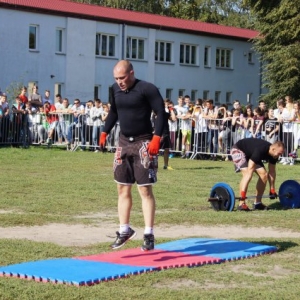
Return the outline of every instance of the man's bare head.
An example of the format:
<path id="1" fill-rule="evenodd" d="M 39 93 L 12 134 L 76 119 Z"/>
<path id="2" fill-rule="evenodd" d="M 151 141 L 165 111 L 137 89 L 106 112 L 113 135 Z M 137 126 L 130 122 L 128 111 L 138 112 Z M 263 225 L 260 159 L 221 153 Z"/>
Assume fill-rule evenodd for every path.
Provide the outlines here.
<path id="1" fill-rule="evenodd" d="M 114 68 L 113 73 L 115 80 L 119 86 L 122 91 L 126 91 L 134 84 L 135 80 L 134 72 L 132 64 L 127 60 L 121 60 L 116 64 Z"/>

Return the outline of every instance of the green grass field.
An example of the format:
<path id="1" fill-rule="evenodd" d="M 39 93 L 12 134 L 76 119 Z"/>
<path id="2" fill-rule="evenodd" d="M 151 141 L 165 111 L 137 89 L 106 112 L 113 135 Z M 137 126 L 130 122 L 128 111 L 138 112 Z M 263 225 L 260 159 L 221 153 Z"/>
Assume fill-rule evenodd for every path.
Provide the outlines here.
<path id="1" fill-rule="evenodd" d="M 242 240 L 279 246 L 277 253 L 256 258 L 216 265 L 211 265 L 195 268 L 180 268 L 145 274 L 88 287 L 77 287 L 39 283 L 11 278 L 0 278 L 0 299 L 185 299 L 298 299 L 300 292 L 299 282 L 300 278 L 300 239 L 292 238 L 263 238 L 251 239 L 246 237 Z M 112 174 L 113 155 L 109 153 L 69 152 L 58 149 L 29 148 L 31 149 L 0 148 L 1 162 L 0 183 L 0 227 L 44 225 L 54 223 L 91 225 L 91 229 L 101 223 L 101 217 L 97 220 L 83 216 L 95 213 L 105 213 L 118 228 L 116 189 Z M 170 159 L 170 165 L 176 170 L 172 171 L 162 169 L 162 158 L 160 158 L 159 181 L 154 188 L 157 201 L 156 225 L 174 227 L 175 231 L 177 225 L 229 226 L 250 227 L 259 232 L 268 226 L 282 232 L 287 231 L 300 232 L 299 210 L 283 210 L 277 200 L 264 200 L 273 210 L 246 213 L 240 212 L 217 212 L 211 209 L 207 199 L 214 184 L 221 181 L 226 182 L 237 192 L 241 174 L 234 173 L 232 163 L 220 161 L 183 160 L 179 158 Z M 0 266 L 4 265 L 41 259 L 92 254 L 109 251 L 108 243 L 96 243 L 83 247 L 65 247 L 51 243 L 45 243 L 13 239 L 0 239 Z M 288 179 L 294 179 L 300 182 L 299 165 L 289 166 L 278 165 L 277 190 L 282 182 Z M 131 222 L 135 226 L 143 227 L 143 219 L 140 200 L 134 187 L 134 203 Z M 135 247 L 140 245 L 141 240 L 134 240 L 124 247 Z M 255 182 L 253 182 L 247 195 L 254 194 Z M 166 239 L 157 239 L 157 243 L 166 242 Z"/>

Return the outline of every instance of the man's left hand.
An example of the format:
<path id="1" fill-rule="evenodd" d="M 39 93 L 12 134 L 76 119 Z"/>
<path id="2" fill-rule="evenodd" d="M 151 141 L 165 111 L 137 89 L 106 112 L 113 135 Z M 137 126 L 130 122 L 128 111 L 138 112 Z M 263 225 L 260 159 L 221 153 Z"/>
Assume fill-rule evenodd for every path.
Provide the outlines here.
<path id="1" fill-rule="evenodd" d="M 148 153 L 151 155 L 157 155 L 159 151 L 160 147 L 160 140 L 161 140 L 160 136 L 154 135 L 152 139 L 148 145 Z"/>

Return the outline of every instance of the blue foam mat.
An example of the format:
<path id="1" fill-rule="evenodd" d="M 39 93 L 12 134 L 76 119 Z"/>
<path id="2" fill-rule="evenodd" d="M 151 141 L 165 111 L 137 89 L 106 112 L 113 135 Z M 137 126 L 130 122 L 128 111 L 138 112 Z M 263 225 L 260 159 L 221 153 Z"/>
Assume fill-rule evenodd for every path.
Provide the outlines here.
<path id="1" fill-rule="evenodd" d="M 81 286 L 82 285 L 90 285 L 98 283 L 102 281 L 106 281 L 151 271 L 157 271 L 161 269 L 154 266 L 145 266 L 129 265 L 118 263 L 99 261 L 82 260 L 79 258 L 61 258 L 57 259 L 52 259 L 23 263 L 0 267 L 0 275 L 5 276 L 24 278 L 30 279 L 38 281 L 69 284 Z M 217 259 L 215 263 L 240 259 L 252 257 L 277 251 L 277 247 L 240 241 L 219 239 L 199 238 L 189 238 L 156 245 L 155 249 L 176 253 L 185 253 L 187 257 L 194 256 L 208 257 Z M 141 256 L 144 253 L 151 254 L 151 252 L 141 252 Z M 125 252 L 129 250 L 122 250 Z"/>
<path id="2" fill-rule="evenodd" d="M 48 281 L 56 283 L 62 283 L 78 285 L 87 285 L 100 282 L 98 281 L 105 281 L 142 273 L 155 270 L 156 268 L 140 266 L 129 266 L 117 264 L 101 262 L 94 262 L 68 258 L 64 258 L 60 259 L 53 259 L 22 263 L 8 266 L 0 268 L 0 272 L 6 276 L 22 277 L 39 281 Z"/>
<path id="3" fill-rule="evenodd" d="M 223 260 L 230 260 L 241 259 L 274 252 L 278 249 L 274 246 L 264 245 L 253 243 L 241 241 L 231 240 L 217 239 L 201 238 L 191 238 L 189 239 L 179 240 L 157 245 L 156 248 L 157 249 L 165 250 L 175 252 L 181 252 L 186 253 L 191 255 L 195 255 L 208 256 L 222 259 Z"/>

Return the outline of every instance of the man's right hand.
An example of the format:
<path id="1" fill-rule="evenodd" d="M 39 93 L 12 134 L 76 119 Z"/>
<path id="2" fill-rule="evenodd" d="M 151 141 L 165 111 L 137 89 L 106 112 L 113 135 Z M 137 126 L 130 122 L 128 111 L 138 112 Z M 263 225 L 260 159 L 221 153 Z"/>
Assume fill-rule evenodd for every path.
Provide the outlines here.
<path id="1" fill-rule="evenodd" d="M 273 200 L 277 198 L 278 196 L 275 190 L 276 189 L 270 189 L 269 198 Z"/>
<path id="2" fill-rule="evenodd" d="M 106 144 L 107 133 L 103 132 L 102 132 L 100 136 L 99 145 L 102 149 L 104 149 Z"/>

